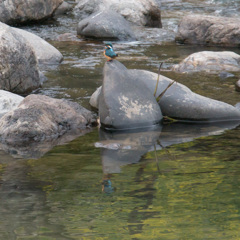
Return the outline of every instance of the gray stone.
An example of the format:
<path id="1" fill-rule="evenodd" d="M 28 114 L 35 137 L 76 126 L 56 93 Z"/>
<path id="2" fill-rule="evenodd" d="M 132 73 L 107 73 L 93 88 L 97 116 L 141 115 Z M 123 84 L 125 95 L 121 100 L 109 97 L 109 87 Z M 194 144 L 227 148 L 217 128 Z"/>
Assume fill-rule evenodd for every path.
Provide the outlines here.
<path id="1" fill-rule="evenodd" d="M 43 39 L 34 34 L 24 30 L 16 28 L 13 28 L 13 29 L 27 40 L 33 49 L 35 53 L 38 60 L 39 64 L 45 64 L 43 65 L 50 64 L 56 64 L 60 63 L 63 59 L 63 56 L 58 50 Z"/>
<path id="2" fill-rule="evenodd" d="M 0 1 L 0 21 L 11 25 L 12 24 L 20 24 L 28 22 L 43 20 L 52 16 L 54 12 L 63 1 L 64 0 L 4 0 Z"/>
<path id="3" fill-rule="evenodd" d="M 235 85 L 235 87 L 236 91 L 240 92 L 240 80 L 238 80 Z"/>
<path id="4" fill-rule="evenodd" d="M 92 95 L 90 99 L 90 102 L 89 102 L 91 106 L 97 109 L 98 109 L 99 97 L 99 96 L 101 92 L 101 87 L 97 88 L 97 89 Z"/>
<path id="5" fill-rule="evenodd" d="M 123 129 L 138 128 L 142 127 L 151 126 L 158 123 L 162 120 L 162 114 L 160 108 L 155 99 L 152 93 L 146 88 L 144 83 L 140 82 L 132 77 L 129 70 L 123 65 L 119 62 L 115 60 L 105 63 L 104 70 L 104 75 L 103 84 L 99 98 L 99 112 L 100 122 L 104 128 Z"/>
<path id="6" fill-rule="evenodd" d="M 54 99 L 46 96 L 32 94 L 26 97 L 16 109 L 5 114 L 0 120 L 0 139 L 3 143 L 19 145 L 26 144 L 26 142 L 33 142 L 52 141 L 67 133 L 74 132 L 80 129 L 85 129 L 95 120 L 92 113 L 76 103 L 65 100 Z"/>
<path id="7" fill-rule="evenodd" d="M 117 13 L 113 11 L 110 12 L 106 11 L 100 11 L 79 22 L 77 29 L 77 34 L 83 36 L 93 38 L 113 39 L 122 40 L 135 39 L 135 37 L 131 29 L 131 27 L 129 23 L 123 17 Z"/>
<path id="8" fill-rule="evenodd" d="M 34 89 L 38 88 L 41 84 L 39 75 L 38 64 L 37 59 L 33 50 L 27 41 L 23 37 L 10 27 L 5 24 L 0 23 L 0 56 L 1 54 L 0 63 L 0 89 L 1 89 L 17 93 L 25 93 Z"/>
<path id="9" fill-rule="evenodd" d="M 16 94 L 11 93 L 7 91 L 1 90 L 0 91 L 0 118 L 5 114 L 10 111 L 16 109 L 17 107 L 24 98 Z"/>
<path id="10" fill-rule="evenodd" d="M 186 121 L 206 121 L 210 122 L 217 121 L 231 121 L 240 120 L 240 111 L 235 107 L 226 103 L 208 98 L 195 93 L 185 86 L 179 83 L 174 83 L 166 92 L 161 99 L 159 103 L 163 115 L 166 116 Z M 154 92 L 158 75 L 155 73 L 143 70 L 138 70 L 134 69 L 129 71 L 130 75 L 135 82 L 136 80 L 145 84 L 143 88 L 148 88 L 153 95 Z M 160 78 L 157 93 L 157 97 L 173 80 L 170 79 L 161 75 Z"/>
<path id="11" fill-rule="evenodd" d="M 58 17 L 59 16 L 63 15 L 67 13 L 73 9 L 73 6 L 67 2 L 65 1 L 63 1 L 61 5 L 58 7 L 54 13 L 54 16 Z"/>
<path id="12" fill-rule="evenodd" d="M 105 10 L 109 12 L 114 11 L 118 13 L 131 22 L 138 25 L 152 27 L 162 27 L 161 20 L 161 12 L 159 7 L 159 3 L 154 0 L 137 0 L 139 1 L 131 0 L 120 0 L 122 1 L 116 0 L 93 0 L 89 1 L 85 0 L 78 0 L 78 4 L 75 6 L 74 11 L 81 19 L 83 19 L 90 15 L 90 14 Z"/>
<path id="13" fill-rule="evenodd" d="M 203 71 L 211 73 L 214 73 L 224 71 L 229 71 L 233 72 L 236 71 L 240 71 L 240 55 L 230 51 L 215 52 L 213 51 L 203 51 L 201 52 L 193 53 L 178 64 L 174 65 L 171 70 L 183 73 L 188 72 L 198 72 Z"/>
<path id="14" fill-rule="evenodd" d="M 183 17 L 179 25 L 178 32 L 176 37 L 176 41 L 183 43 L 198 44 L 213 45 L 237 47 L 240 45 L 240 26 L 239 24 L 240 18 L 232 18 L 211 16 L 201 15 L 190 15 Z"/>

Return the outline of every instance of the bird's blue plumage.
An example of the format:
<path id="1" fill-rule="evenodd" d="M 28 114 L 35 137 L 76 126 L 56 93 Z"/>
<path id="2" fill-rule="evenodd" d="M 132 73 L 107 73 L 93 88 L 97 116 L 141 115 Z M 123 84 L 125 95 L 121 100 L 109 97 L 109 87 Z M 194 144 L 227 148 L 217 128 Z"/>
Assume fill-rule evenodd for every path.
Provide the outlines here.
<path id="1" fill-rule="evenodd" d="M 118 56 L 119 55 L 114 52 L 114 51 L 111 43 L 107 43 L 105 46 L 104 56 L 109 60 L 107 61 L 110 61 Z"/>
<path id="2" fill-rule="evenodd" d="M 117 55 L 113 50 L 111 47 L 110 49 L 106 49 L 105 51 L 105 55 L 106 55 L 112 58 L 116 57 Z"/>

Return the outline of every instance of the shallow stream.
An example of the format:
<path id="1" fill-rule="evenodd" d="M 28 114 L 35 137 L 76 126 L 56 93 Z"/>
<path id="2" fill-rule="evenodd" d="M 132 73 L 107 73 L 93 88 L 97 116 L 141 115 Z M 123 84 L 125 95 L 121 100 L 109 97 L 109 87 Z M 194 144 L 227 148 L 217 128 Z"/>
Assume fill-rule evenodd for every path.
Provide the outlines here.
<path id="1" fill-rule="evenodd" d="M 131 239 L 154 240 L 161 239 L 165 240 L 240 239 L 240 123 L 223 123 L 198 125 L 177 123 L 129 132 L 105 132 L 97 128 L 63 145 L 56 146 L 50 150 L 47 146 L 37 147 L 26 153 L 26 149 L 22 150 L 22 158 L 13 148 L 0 152 L 0 239 L 66 240 L 71 239 L 97 240 L 102 239 L 116 240 Z M 57 98 L 63 98 L 77 102 L 90 110 L 89 100 L 91 95 L 102 82 L 102 71 L 105 61 L 102 53 L 104 42 L 80 39 L 76 41 L 56 41 L 58 35 L 64 33 L 76 34 L 77 20 L 70 14 L 40 25 L 33 25 L 24 27 L 47 40 L 62 52 L 65 60 L 58 66 L 43 71 L 46 77 L 43 87 L 34 92 Z M 174 42 L 156 41 L 156 37 L 134 42 L 113 42 L 115 51 L 119 54 L 118 60 L 128 68 L 137 68 L 157 72 L 160 62 L 164 62 L 161 74 L 186 85 L 193 91 L 202 95 L 229 103 L 234 105 L 240 101 L 240 94 L 235 91 L 234 83 L 240 78 L 240 72 L 228 78 L 221 77 L 219 74 L 211 75 L 205 73 L 184 75 L 172 73 L 170 67 L 192 53 L 205 50 L 230 50 L 240 54 L 240 48 L 214 48 L 199 46 L 176 45 Z M 162 17 L 164 29 L 176 31 L 180 17 L 187 13 L 198 13 L 229 16 L 239 16 L 240 1 L 210 0 L 206 1 L 188 0 L 170 0 L 162 2 Z M 149 36 L 154 35 L 155 29 L 147 29 Z"/>

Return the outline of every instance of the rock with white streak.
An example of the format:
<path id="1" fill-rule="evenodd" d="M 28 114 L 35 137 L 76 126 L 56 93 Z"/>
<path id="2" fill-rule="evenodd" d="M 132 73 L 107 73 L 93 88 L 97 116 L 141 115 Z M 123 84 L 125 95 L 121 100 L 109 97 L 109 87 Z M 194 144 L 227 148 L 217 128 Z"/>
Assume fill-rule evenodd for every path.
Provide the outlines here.
<path id="1" fill-rule="evenodd" d="M 124 65 L 117 61 L 113 60 L 105 63 L 104 70 L 104 75 L 103 84 L 99 98 L 99 112 L 100 122 L 103 127 L 111 129 L 121 129 L 140 128 L 144 127 L 151 126 L 158 123 L 162 120 L 162 114 L 159 106 L 151 91 L 148 90 L 143 82 L 140 82 L 132 77 L 128 69 Z"/>
<path id="2" fill-rule="evenodd" d="M 163 115 L 166 116 L 185 121 L 211 122 L 226 121 L 240 121 L 240 110 L 237 108 L 229 104 L 202 96 L 193 92 L 187 87 L 182 84 L 178 83 L 174 83 L 165 93 L 161 99 L 159 103 Z M 134 81 L 138 81 L 142 88 L 143 89 L 141 94 L 144 95 L 148 88 L 153 95 L 158 77 L 158 74 L 149 71 L 133 69 L 129 70 L 129 74 Z M 173 80 L 161 75 L 159 82 L 156 96 L 160 95 L 162 92 Z M 100 105 L 100 99 L 101 95 L 93 94 L 94 98 L 99 101 L 99 107 Z M 132 92 L 136 91 L 131 85 L 127 91 Z M 121 84 L 121 80 L 119 80 L 118 84 Z M 129 97 L 131 100 L 131 96 L 129 93 Z M 92 98 L 91 101 L 95 101 Z M 144 85 L 142 86 L 142 82 Z"/>

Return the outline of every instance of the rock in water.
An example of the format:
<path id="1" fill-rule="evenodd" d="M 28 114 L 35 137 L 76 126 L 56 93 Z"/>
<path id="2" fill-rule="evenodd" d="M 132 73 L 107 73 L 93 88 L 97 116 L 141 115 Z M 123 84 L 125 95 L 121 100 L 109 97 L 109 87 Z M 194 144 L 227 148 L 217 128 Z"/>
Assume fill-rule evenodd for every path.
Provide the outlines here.
<path id="1" fill-rule="evenodd" d="M 35 53 L 38 60 L 39 64 L 45 64 L 43 65 L 49 64 L 49 65 L 53 64 L 57 64 L 61 62 L 63 58 L 63 56 L 58 50 L 43 39 L 32 33 L 21 29 L 15 28 L 11 28 L 13 29 L 23 37 L 26 39 L 33 49 Z"/>
<path id="2" fill-rule="evenodd" d="M 0 23 L 0 84 L 0 88 L 11 92 L 20 93 L 25 93 L 34 89 L 38 88 L 41 84 L 38 67 L 37 59 L 33 50 L 25 38 L 24 38 L 10 27 L 5 24 Z"/>
<path id="3" fill-rule="evenodd" d="M 5 23 L 8 24 L 20 24 L 28 22 L 43 20 L 52 16 L 54 12 L 63 1 L 64 0 L 1 0 L 0 3 L 0 21 Z"/>
<path id="4" fill-rule="evenodd" d="M 207 72 L 214 73 L 222 71 L 240 71 L 240 55 L 234 52 L 230 51 L 215 52 L 213 51 L 204 51 L 200 52 L 197 52 L 192 54 L 183 60 L 178 64 L 173 66 L 171 70 L 184 73 L 187 72 L 194 72 L 205 71 Z"/>
<path id="5" fill-rule="evenodd" d="M 0 140 L 5 143 L 10 144 L 16 144 L 20 145 L 29 142 L 33 142 L 52 141 L 65 134 L 71 132 L 75 132 L 80 129 L 84 129 L 91 124 L 94 120 L 93 114 L 76 103 L 65 100 L 54 99 L 46 96 L 32 94 L 26 97 L 16 109 L 5 114 L 0 120 Z"/>
<path id="6" fill-rule="evenodd" d="M 161 18 L 161 13 L 159 4 L 154 0 L 120 0 L 122 1 L 116 0 L 93 0 L 89 1 L 83 0 L 78 0 L 78 4 L 75 6 L 74 11 L 77 16 L 81 19 L 87 18 L 90 14 L 93 14 L 99 11 L 105 11 L 105 10 L 109 12 L 114 11 L 123 16 L 128 21 L 138 25 L 152 27 L 162 27 Z"/>
<path id="7" fill-rule="evenodd" d="M 210 122 L 225 121 L 240 121 L 240 110 L 233 106 L 229 104 L 219 101 L 202 96 L 193 92 L 187 87 L 182 84 L 178 83 L 174 83 L 166 92 L 161 99 L 159 103 L 162 111 L 163 115 L 166 116 L 186 121 L 206 121 Z M 145 90 L 137 94 L 145 94 L 146 89 L 149 89 L 151 94 L 153 95 L 157 80 L 158 74 L 149 71 L 132 69 L 133 70 L 128 70 L 129 77 L 133 80 L 130 80 L 134 82 L 138 81 L 141 88 Z M 157 96 L 162 93 L 162 92 L 173 80 L 161 75 L 160 78 L 157 92 Z M 96 107 L 96 102 L 98 102 L 102 94 L 98 95 L 99 89 L 92 95 L 91 103 L 94 103 L 94 107 Z M 132 90 L 132 96 L 135 90 Z M 131 100 L 131 93 L 129 97 Z M 142 82 L 144 85 L 142 86 Z"/>
<path id="8" fill-rule="evenodd" d="M 229 104 L 202 96 L 193 92 L 187 87 L 182 84 L 178 83 L 174 83 L 166 92 L 161 99 L 159 103 L 164 116 L 168 116 L 174 118 L 183 120 L 198 121 L 221 121 L 240 120 L 240 111 L 231 105 Z M 130 70 L 133 76 L 140 81 L 144 82 L 151 92 L 154 92 L 158 74 L 143 70 Z M 157 93 L 157 97 L 173 80 L 170 79 L 161 75 L 159 83 Z"/>
<path id="9" fill-rule="evenodd" d="M 0 90 L 0 118 L 5 114 L 10 111 L 15 109 L 20 103 L 24 98 L 18 95 L 8 92 L 9 91 Z"/>
<path id="10" fill-rule="evenodd" d="M 240 80 L 239 80 L 235 83 L 235 87 L 236 91 L 240 92 Z"/>
<path id="11" fill-rule="evenodd" d="M 178 28 L 178 32 L 176 37 L 176 41 L 183 43 L 211 45 L 229 46 L 234 47 L 239 47 L 240 43 L 240 26 L 239 24 L 240 18 L 218 17 L 214 16 L 198 15 L 190 15 L 183 17 L 180 23 Z"/>
<path id="12" fill-rule="evenodd" d="M 137 80 L 132 77 L 128 69 L 124 65 L 117 61 L 113 60 L 105 63 L 104 70 L 104 76 L 102 89 L 99 98 L 99 111 L 100 121 L 104 128 L 121 129 L 138 128 L 143 127 L 150 126 L 160 122 L 162 119 L 162 114 L 160 108 L 155 99 L 152 92 L 147 89 L 144 83 Z"/>
<path id="13" fill-rule="evenodd" d="M 113 11 L 108 11 L 104 10 L 106 11 L 101 11 L 91 15 L 87 18 L 86 18 L 79 22 L 77 30 L 77 34 L 83 36 L 93 38 L 100 38 L 124 40 L 135 39 L 135 37 L 128 21 L 124 19 L 121 15 Z"/>

